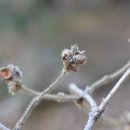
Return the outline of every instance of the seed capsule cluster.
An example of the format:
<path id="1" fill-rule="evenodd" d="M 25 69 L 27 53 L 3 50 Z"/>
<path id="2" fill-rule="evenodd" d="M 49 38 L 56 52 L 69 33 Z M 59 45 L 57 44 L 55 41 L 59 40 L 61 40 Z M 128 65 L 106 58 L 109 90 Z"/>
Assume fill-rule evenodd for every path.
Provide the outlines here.
<path id="1" fill-rule="evenodd" d="M 80 51 L 77 44 L 74 45 L 73 46 L 72 44 L 71 49 L 64 49 L 61 54 L 62 60 L 64 66 L 67 71 L 72 71 L 77 72 L 79 68 L 79 65 L 82 65 L 86 63 L 87 62 L 87 58 L 85 53 L 87 52 L 85 51 Z"/>

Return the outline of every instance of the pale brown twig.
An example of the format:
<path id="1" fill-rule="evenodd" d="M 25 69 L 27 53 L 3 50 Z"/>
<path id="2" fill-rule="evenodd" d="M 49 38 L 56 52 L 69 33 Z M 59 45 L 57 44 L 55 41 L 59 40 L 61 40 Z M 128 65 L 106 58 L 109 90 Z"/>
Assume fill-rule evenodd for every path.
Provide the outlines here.
<path id="1" fill-rule="evenodd" d="M 93 127 L 98 118 L 100 118 L 100 117 L 105 109 L 106 105 L 107 105 L 111 98 L 122 85 L 126 80 L 130 74 L 130 68 L 129 68 L 120 79 L 109 93 L 105 99 L 103 99 L 103 100 L 99 106 L 97 110 L 92 108 L 91 106 L 91 111 L 89 115 L 89 118 L 85 127 L 84 130 L 92 130 Z"/>
<path id="2" fill-rule="evenodd" d="M 95 100 L 91 97 L 93 96 L 91 96 L 85 91 L 84 91 L 77 87 L 77 85 L 73 83 L 72 82 L 69 86 L 70 91 L 76 94 L 77 95 L 81 95 L 79 96 L 85 99 L 85 101 L 87 101 L 90 106 L 91 107 L 93 108 L 98 105 L 96 104 Z"/>
<path id="3" fill-rule="evenodd" d="M 113 81 L 124 73 L 130 66 L 130 61 L 128 61 L 125 65 L 111 74 L 103 76 L 103 77 L 90 85 L 89 84 L 90 89 L 89 87 L 89 92 L 93 93 L 95 90 Z"/>
<path id="4" fill-rule="evenodd" d="M 43 100 L 55 101 L 60 103 L 65 102 L 72 102 L 77 100 L 81 97 L 74 95 L 66 94 L 62 92 L 58 92 L 57 94 L 45 94 L 43 98 L 45 99 Z M 28 94 L 28 95 L 37 96 L 41 94 L 43 92 L 38 92 L 34 90 L 30 89 L 27 87 L 22 85 L 22 91 Z"/>
<path id="5" fill-rule="evenodd" d="M 20 130 L 25 123 L 27 119 L 30 115 L 34 108 L 41 102 L 44 97 L 44 95 L 48 93 L 56 87 L 58 86 L 56 85 L 60 82 L 58 81 L 61 81 L 66 74 L 66 70 L 64 68 L 61 73 L 57 79 L 46 89 L 39 95 L 37 96 L 33 99 L 32 100 L 26 109 L 21 117 L 18 121 L 15 127 L 14 126 L 14 130 Z"/>

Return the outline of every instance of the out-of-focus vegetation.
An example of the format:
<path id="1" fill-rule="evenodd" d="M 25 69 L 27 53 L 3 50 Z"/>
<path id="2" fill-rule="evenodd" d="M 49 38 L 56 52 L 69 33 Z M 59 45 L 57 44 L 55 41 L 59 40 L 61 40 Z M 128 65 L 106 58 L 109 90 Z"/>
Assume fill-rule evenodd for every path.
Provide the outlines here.
<path id="1" fill-rule="evenodd" d="M 76 82 L 79 86 L 83 88 L 88 84 L 90 84 L 103 75 L 112 72 L 123 65 L 130 57 L 130 43 L 127 42 L 130 37 L 130 0 L 55 0 L 0 0 L 0 66 L 6 65 L 12 63 L 17 65 L 23 70 L 23 82 L 28 86 L 39 91 L 42 90 L 54 80 L 59 73 L 62 67 L 62 64 L 60 60 L 60 54 L 62 49 L 69 47 L 73 44 L 77 43 L 81 49 L 87 50 L 88 62 L 86 66 L 81 68 L 79 72 L 71 74 L 70 76 L 63 81 L 59 88 L 60 91 L 67 91 L 67 85 L 71 82 Z M 52 103 L 48 104 L 44 101 L 43 104 L 39 106 L 35 112 L 31 117 L 25 128 L 26 129 L 36 130 L 41 130 L 45 129 L 50 130 L 62 130 L 66 129 L 77 130 L 83 129 L 86 119 L 86 115 L 85 115 L 71 104 L 60 105 Z M 25 108 L 30 99 L 31 98 L 20 93 L 13 97 L 8 94 L 6 86 L 2 80 L 0 82 L 0 122 L 6 124 L 10 127 L 14 125 Z M 107 113 L 118 117 L 119 114 L 125 110 L 129 110 L 130 106 L 129 101 L 129 94 L 130 90 L 128 86 L 123 88 L 115 97 L 108 108 L 106 112 Z M 99 102 L 103 96 L 107 93 L 111 86 L 108 86 L 99 91 L 95 94 Z M 97 128 L 102 129 L 110 129 L 110 127 L 103 124 L 98 124 Z M 117 103 L 115 107 L 115 102 Z"/>

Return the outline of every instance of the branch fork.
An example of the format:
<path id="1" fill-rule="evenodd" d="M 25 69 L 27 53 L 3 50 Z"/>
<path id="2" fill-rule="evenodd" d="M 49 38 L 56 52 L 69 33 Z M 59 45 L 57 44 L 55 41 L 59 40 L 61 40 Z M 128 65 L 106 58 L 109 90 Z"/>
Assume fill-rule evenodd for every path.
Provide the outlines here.
<path id="1" fill-rule="evenodd" d="M 33 90 L 31 90 L 25 86 L 23 84 L 21 78 L 22 78 L 22 74 L 20 69 L 16 66 L 12 65 L 12 64 L 1 68 L 0 71 L 0 77 L 5 80 L 8 86 L 9 92 L 13 95 L 17 92 L 21 90 L 22 90 L 27 93 L 31 94 L 35 96 L 30 103 L 16 124 L 16 125 L 13 130 L 21 130 L 26 121 L 33 110 L 43 99 L 56 101 L 59 102 L 66 102 L 70 101 L 77 102 L 81 99 L 84 99 L 80 102 L 84 101 L 88 103 L 90 107 L 90 111 L 88 120 L 84 129 L 85 130 L 92 130 L 93 127 L 95 123 L 101 116 L 104 111 L 106 106 L 110 100 L 111 98 L 122 85 L 130 75 L 130 61 L 125 65 L 121 68 L 113 73 L 105 76 L 89 86 L 88 85 L 84 91 L 77 87 L 76 84 L 70 84 L 69 87 L 72 94 L 68 95 L 68 94 L 61 93 L 57 94 L 49 94 L 52 90 L 58 86 L 58 84 L 68 73 L 73 72 L 77 72 L 79 68 L 79 65 L 83 65 L 87 62 L 87 58 L 85 54 L 85 51 L 80 51 L 77 45 L 72 45 L 70 49 L 64 49 L 61 54 L 61 56 L 63 64 L 63 68 L 59 76 L 58 77 L 48 88 L 41 92 L 37 92 Z M 122 75 L 123 73 L 123 75 L 109 93 L 106 98 L 104 98 L 99 106 L 97 106 L 97 104 L 93 97 L 92 98 L 92 93 L 98 88 L 109 83 L 118 77 Z M 0 123 L 0 128 L 3 130 L 10 130 L 10 129 L 1 124 Z"/>
<path id="2" fill-rule="evenodd" d="M 122 85 L 130 75 L 130 67 L 123 75 L 116 84 L 113 88 L 109 93 L 106 98 L 104 98 L 99 106 L 97 111 L 95 111 L 97 112 L 93 111 L 93 107 L 91 105 L 91 112 L 89 116 L 89 118 L 85 127 L 84 130 L 92 130 L 93 127 L 96 121 L 97 121 L 104 111 L 106 106 L 110 100 L 111 98 Z"/>

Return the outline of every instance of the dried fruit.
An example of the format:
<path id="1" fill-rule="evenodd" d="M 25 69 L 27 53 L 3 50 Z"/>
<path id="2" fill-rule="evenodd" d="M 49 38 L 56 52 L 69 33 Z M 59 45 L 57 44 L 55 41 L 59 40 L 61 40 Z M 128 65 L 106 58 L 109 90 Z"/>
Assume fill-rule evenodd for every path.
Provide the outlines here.
<path id="1" fill-rule="evenodd" d="M 85 51 L 80 51 L 77 44 L 74 45 L 73 46 L 72 44 L 71 49 L 64 49 L 61 54 L 62 60 L 64 66 L 67 71 L 72 71 L 77 72 L 78 68 L 79 70 L 79 65 L 85 64 L 87 62 L 87 58 L 85 54 Z"/>

